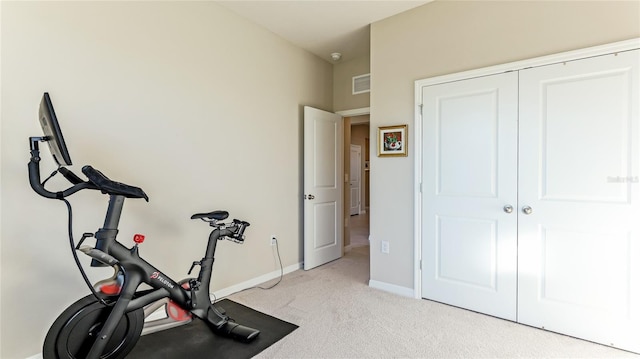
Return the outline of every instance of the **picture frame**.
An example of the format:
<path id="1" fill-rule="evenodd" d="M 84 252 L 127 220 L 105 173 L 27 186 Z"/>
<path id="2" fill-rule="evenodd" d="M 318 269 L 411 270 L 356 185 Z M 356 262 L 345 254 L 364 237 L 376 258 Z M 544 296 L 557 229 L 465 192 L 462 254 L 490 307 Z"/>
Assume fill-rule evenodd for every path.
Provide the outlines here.
<path id="1" fill-rule="evenodd" d="M 400 157 L 408 155 L 407 149 L 408 145 L 407 130 L 407 125 L 397 125 L 391 126 L 378 127 L 378 157 Z"/>

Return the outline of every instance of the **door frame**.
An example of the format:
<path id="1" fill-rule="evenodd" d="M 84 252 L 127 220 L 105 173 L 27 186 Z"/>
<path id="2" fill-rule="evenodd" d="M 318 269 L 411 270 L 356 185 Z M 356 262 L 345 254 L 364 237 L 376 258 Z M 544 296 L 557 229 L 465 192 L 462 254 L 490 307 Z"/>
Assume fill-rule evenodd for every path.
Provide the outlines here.
<path id="1" fill-rule="evenodd" d="M 421 137 L 422 129 L 422 91 L 423 87 L 502 73 L 564 62 L 569 61 L 633 50 L 640 48 L 640 38 L 628 40 L 555 54 L 539 57 L 456 73 L 433 77 L 415 81 L 414 92 L 414 142 L 416 146 L 414 168 L 415 177 L 414 182 L 414 298 L 422 299 L 422 272 L 421 268 L 422 236 L 422 162 L 423 141 Z"/>
<path id="2" fill-rule="evenodd" d="M 359 108 L 347 110 L 337 111 L 334 113 L 341 115 L 345 120 L 345 127 L 346 125 L 346 119 L 357 116 L 366 115 L 370 115 L 370 107 L 365 107 L 363 108 Z M 345 219 L 345 225 L 343 228 L 343 238 L 349 238 L 350 242 L 349 234 L 350 228 L 350 222 L 348 222 L 347 210 L 346 206 L 343 206 L 342 214 Z M 344 161 L 345 165 L 349 159 L 346 153 L 346 145 L 347 141 L 346 134 L 347 133 L 345 130 L 345 157 Z M 355 122 L 349 119 L 349 126 L 358 123 L 369 123 L 369 121 L 361 121 Z M 345 194 L 345 204 L 347 198 Z M 349 247 L 346 245 L 345 249 Z M 349 130 L 349 136 L 351 136 Z M 349 139 L 348 139 L 350 144 L 350 137 Z"/>
<path id="3" fill-rule="evenodd" d="M 343 117 L 351 117 L 363 115 L 369 115 L 370 113 L 370 107 L 366 107 L 362 108 L 339 111 L 335 112 L 335 113 L 340 115 Z"/>

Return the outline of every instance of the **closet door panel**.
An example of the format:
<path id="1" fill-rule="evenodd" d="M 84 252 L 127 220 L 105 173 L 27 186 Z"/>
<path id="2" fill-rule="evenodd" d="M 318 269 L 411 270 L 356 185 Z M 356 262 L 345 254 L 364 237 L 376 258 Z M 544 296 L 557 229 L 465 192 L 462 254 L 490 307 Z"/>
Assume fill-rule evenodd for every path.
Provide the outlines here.
<path id="1" fill-rule="evenodd" d="M 423 87 L 423 153 L 422 264 L 422 297 L 512 320 L 516 318 L 516 276 L 517 265 L 516 226 L 516 213 L 505 213 L 504 205 L 516 206 L 517 196 L 517 73 L 508 73 L 468 80 Z"/>
<path id="2" fill-rule="evenodd" d="M 638 93 L 640 56 L 638 50 L 534 68 L 520 71 L 519 134 L 518 321 L 527 324 L 634 351 L 640 352 L 640 341 L 637 336 L 640 331 L 640 186 L 638 180 L 640 165 L 640 123 L 638 115 Z M 525 207 L 532 209 L 529 213 L 524 213 Z"/>

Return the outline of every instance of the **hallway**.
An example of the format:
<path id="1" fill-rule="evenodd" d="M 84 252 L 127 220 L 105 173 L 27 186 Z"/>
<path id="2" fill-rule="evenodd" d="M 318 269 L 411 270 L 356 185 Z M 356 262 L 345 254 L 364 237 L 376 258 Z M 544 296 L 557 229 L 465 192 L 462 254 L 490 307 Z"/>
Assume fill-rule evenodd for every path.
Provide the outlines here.
<path id="1" fill-rule="evenodd" d="M 356 215 L 350 217 L 350 247 L 353 248 L 365 246 L 369 246 L 369 212 L 367 212 L 362 214 Z"/>

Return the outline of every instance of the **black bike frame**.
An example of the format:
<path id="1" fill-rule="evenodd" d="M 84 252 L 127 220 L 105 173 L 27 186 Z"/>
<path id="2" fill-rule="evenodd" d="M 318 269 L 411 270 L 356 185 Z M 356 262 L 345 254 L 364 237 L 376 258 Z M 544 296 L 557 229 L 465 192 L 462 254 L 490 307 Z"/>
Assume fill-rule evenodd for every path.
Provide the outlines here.
<path id="1" fill-rule="evenodd" d="M 111 256 L 117 260 L 119 266 L 124 273 L 124 283 L 117 300 L 97 339 L 87 357 L 99 356 L 112 334 L 124 314 L 143 307 L 155 301 L 167 297 L 200 318 L 212 322 L 212 318 L 207 319 L 207 315 L 212 315 L 209 310 L 210 304 L 209 289 L 216 245 L 219 239 L 234 234 L 234 226 L 227 228 L 216 228 L 210 234 L 205 256 L 199 263 L 201 267 L 197 280 L 198 286 L 187 290 L 175 281 L 147 262 L 138 255 L 138 245 L 131 248 L 127 248 L 116 240 L 118 225 L 124 202 L 124 196 L 118 195 L 111 195 L 103 228 L 99 229 L 95 236 L 97 241 L 96 248 Z M 145 283 L 152 287 L 152 290 L 136 292 L 141 283 Z M 225 323 L 227 319 L 214 312 L 219 318 L 217 326 Z"/>
<path id="2" fill-rule="evenodd" d="M 250 224 L 235 219 L 233 223 L 217 225 L 213 219 L 210 223 L 214 228 L 209 237 L 205 255 L 201 261 L 193 263 L 201 266 L 197 279 L 188 278 L 189 288 L 185 288 L 140 257 L 137 244 L 129 249 L 117 241 L 118 226 L 126 195 L 109 193 L 110 198 L 103 227 L 94 234 L 98 256 L 93 256 L 92 266 L 109 264 L 117 268 L 123 273 L 124 281 L 120 293 L 109 297 L 116 300 L 110 313 L 88 354 L 86 359 L 95 359 L 99 358 L 121 319 L 126 313 L 140 309 L 160 299 L 169 298 L 197 317 L 206 321 L 218 332 L 245 341 L 250 341 L 258 335 L 260 331 L 234 323 L 230 324 L 226 316 L 215 309 L 210 301 L 209 292 L 213 264 L 217 241 L 224 238 L 231 238 L 242 243 L 244 229 Z M 45 137 L 30 137 L 31 158 L 28 166 L 30 183 L 35 192 L 46 198 L 62 199 L 84 189 L 103 190 L 95 183 L 85 182 L 64 168 L 57 169 L 74 185 L 64 191 L 56 192 L 48 191 L 40 181 L 40 159 L 38 142 L 47 141 Z M 152 289 L 137 291 L 141 283 L 147 283 Z M 106 261 L 101 263 L 95 258 L 102 258 Z"/>

